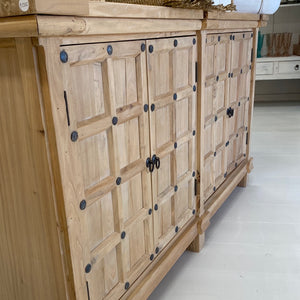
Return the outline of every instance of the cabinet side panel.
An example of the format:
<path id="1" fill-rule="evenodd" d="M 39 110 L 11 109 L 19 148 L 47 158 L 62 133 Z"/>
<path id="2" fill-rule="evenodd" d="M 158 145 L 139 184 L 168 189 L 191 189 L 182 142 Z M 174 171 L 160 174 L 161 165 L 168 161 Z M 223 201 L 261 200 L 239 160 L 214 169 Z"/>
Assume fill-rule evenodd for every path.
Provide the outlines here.
<path id="1" fill-rule="evenodd" d="M 0 40 L 0 86 L 1 92 L 0 131 L 1 144 L 0 149 L 0 259 L 1 263 L 0 274 L 0 299 L 66 299 L 59 245 L 52 188 L 46 149 L 45 129 L 43 125 L 36 80 L 31 39 L 17 39 L 7 42 Z"/>

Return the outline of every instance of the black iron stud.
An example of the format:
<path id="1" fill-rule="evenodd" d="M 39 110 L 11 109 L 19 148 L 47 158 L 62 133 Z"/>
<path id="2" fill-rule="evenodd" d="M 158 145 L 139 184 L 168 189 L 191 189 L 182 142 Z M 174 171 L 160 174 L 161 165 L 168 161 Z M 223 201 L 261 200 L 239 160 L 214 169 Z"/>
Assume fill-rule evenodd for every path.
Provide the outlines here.
<path id="1" fill-rule="evenodd" d="M 247 100 L 248 101 L 251 99 L 248 97 Z"/>
<path id="2" fill-rule="evenodd" d="M 193 39 L 193 45 L 197 44 L 196 43 L 196 39 L 194 37 Z"/>
<path id="3" fill-rule="evenodd" d="M 243 34 L 243 38 L 245 38 L 245 34 Z"/>
<path id="4" fill-rule="evenodd" d="M 194 129 L 192 133 L 193 135 L 194 137 L 196 135 L 196 131 Z"/>
<path id="5" fill-rule="evenodd" d="M 68 55 L 66 51 L 64 50 L 63 49 L 60 53 L 60 59 L 62 63 L 66 63 L 68 60 Z"/>
<path id="6" fill-rule="evenodd" d="M 145 43 L 142 43 L 141 46 L 141 51 L 144 52 L 146 48 L 146 47 Z"/>
<path id="7" fill-rule="evenodd" d="M 115 125 L 118 123 L 118 118 L 117 117 L 113 117 L 112 120 L 112 124 Z"/>
<path id="8" fill-rule="evenodd" d="M 177 184 L 174 188 L 174 191 L 177 192 L 178 191 L 178 187 Z"/>
<path id="9" fill-rule="evenodd" d="M 144 106 L 144 112 L 148 112 L 149 108 L 149 106 L 150 105 L 146 104 Z"/>
<path id="10" fill-rule="evenodd" d="M 151 215 L 152 214 L 152 210 L 151 207 L 148 211 L 148 214 Z"/>
<path id="11" fill-rule="evenodd" d="M 154 206 L 154 210 L 157 211 L 158 209 L 158 204 L 155 204 Z"/>
<path id="12" fill-rule="evenodd" d="M 236 138 L 237 137 L 240 135 L 236 134 Z"/>
<path id="13" fill-rule="evenodd" d="M 232 77 L 231 76 L 231 73 L 228 73 L 228 78 Z"/>
<path id="14" fill-rule="evenodd" d="M 80 203 L 80 209 L 83 210 L 86 208 L 86 200 L 82 200 Z"/>
<path id="15" fill-rule="evenodd" d="M 155 252 L 157 255 L 159 251 L 159 247 L 156 247 Z"/>
<path id="16" fill-rule="evenodd" d="M 149 45 L 149 51 L 151 54 L 154 50 L 154 49 L 153 45 Z"/>
<path id="17" fill-rule="evenodd" d="M 224 175 L 224 178 L 228 177 L 227 176 L 227 171 Z"/>
<path id="18" fill-rule="evenodd" d="M 155 109 L 155 104 L 152 104 L 151 107 L 151 108 L 152 113 Z"/>
<path id="19" fill-rule="evenodd" d="M 220 42 L 221 38 L 222 37 L 218 36 L 218 42 Z"/>
<path id="20" fill-rule="evenodd" d="M 215 119 L 215 123 L 218 119 L 218 117 L 216 115 L 214 121 Z"/>
<path id="21" fill-rule="evenodd" d="M 216 191 L 216 187 L 213 187 L 213 191 L 215 192 Z"/>
<path id="22" fill-rule="evenodd" d="M 177 142 L 174 143 L 174 147 L 176 150 L 177 146 Z"/>
<path id="23" fill-rule="evenodd" d="M 242 103 L 238 102 L 238 106 L 242 105 L 240 104 Z"/>
<path id="24" fill-rule="evenodd" d="M 246 157 L 246 154 L 244 154 L 244 157 Z"/>
<path id="25" fill-rule="evenodd" d="M 108 55 L 112 55 L 113 51 L 113 47 L 110 45 L 107 46 L 107 51 Z"/>
<path id="26" fill-rule="evenodd" d="M 151 262 L 154 258 L 154 254 L 151 254 L 150 256 L 150 260 Z"/>
<path id="27" fill-rule="evenodd" d="M 196 211 L 197 210 L 193 209 L 192 214 L 195 215 Z"/>
<path id="28" fill-rule="evenodd" d="M 245 128 L 246 132 L 248 129 L 247 125 Z"/>
<path id="29" fill-rule="evenodd" d="M 193 85 L 193 90 L 195 93 L 196 89 L 196 85 Z"/>
<path id="30" fill-rule="evenodd" d="M 193 177 L 195 177 L 195 171 L 193 171 L 192 176 Z"/>
<path id="31" fill-rule="evenodd" d="M 175 228 L 175 232 L 177 233 L 179 229 L 179 227 L 177 225 Z"/>
<path id="32" fill-rule="evenodd" d="M 227 141 L 225 145 L 226 147 L 229 146 L 229 141 Z"/>
<path id="33" fill-rule="evenodd" d="M 130 286 L 130 284 L 131 283 L 127 282 L 125 284 L 125 289 L 128 290 Z"/>
<path id="34" fill-rule="evenodd" d="M 214 157 L 216 157 L 217 153 L 215 151 L 214 153 Z"/>
<path id="35" fill-rule="evenodd" d="M 235 167 L 239 166 L 237 165 L 239 164 L 235 163 Z"/>
<path id="36" fill-rule="evenodd" d="M 251 33 L 251 39 L 253 37 L 253 33 Z"/>
<path id="37" fill-rule="evenodd" d="M 173 100 L 177 100 L 177 94 L 175 92 L 173 95 Z"/>
<path id="38" fill-rule="evenodd" d="M 219 75 L 216 76 L 216 81 L 219 81 Z"/>
<path id="39" fill-rule="evenodd" d="M 231 78 L 233 78 L 233 73 L 231 73 Z"/>
<path id="40" fill-rule="evenodd" d="M 92 267 L 91 264 L 87 264 L 85 268 L 85 273 L 89 273 L 90 272 Z"/>
<path id="41" fill-rule="evenodd" d="M 232 39 L 235 40 L 235 35 L 233 35 Z"/>
<path id="42" fill-rule="evenodd" d="M 240 71 L 241 75 L 243 72 L 242 68 Z"/>
<path id="43" fill-rule="evenodd" d="M 117 177 L 116 182 L 117 185 L 120 185 L 121 183 L 121 177 Z"/>
<path id="44" fill-rule="evenodd" d="M 121 239 L 124 239 L 126 235 L 126 232 L 124 230 L 121 234 Z"/>
<path id="45" fill-rule="evenodd" d="M 71 134 L 71 140 L 72 142 L 76 142 L 78 138 L 78 132 L 77 131 L 73 131 Z"/>
<path id="46" fill-rule="evenodd" d="M 174 43 L 174 47 L 177 47 L 178 43 L 178 42 L 175 38 Z"/>

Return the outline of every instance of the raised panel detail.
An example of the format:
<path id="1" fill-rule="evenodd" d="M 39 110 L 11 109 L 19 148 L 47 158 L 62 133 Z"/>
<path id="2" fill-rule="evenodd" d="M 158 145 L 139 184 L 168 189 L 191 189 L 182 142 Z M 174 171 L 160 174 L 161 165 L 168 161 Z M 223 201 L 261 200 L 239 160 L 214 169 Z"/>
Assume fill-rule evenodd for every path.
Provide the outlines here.
<path id="1" fill-rule="evenodd" d="M 69 142 L 70 156 L 75 173 L 73 186 L 76 190 L 78 207 L 74 207 L 81 219 L 81 240 L 77 242 L 82 249 L 82 257 L 73 257 L 73 263 L 82 265 L 82 277 L 89 284 L 90 299 L 101 299 L 107 297 L 118 298 L 126 291 L 124 287 L 126 282 L 132 283 L 141 273 L 150 262 L 149 257 L 154 251 L 152 216 L 147 212 L 152 209 L 151 188 L 151 177 L 145 163 L 150 154 L 148 113 L 144 113 L 144 105 L 147 104 L 146 55 L 141 50 L 142 41 L 104 44 L 78 45 L 63 47 L 68 54 L 68 62 L 63 64 L 64 86 L 69 108 L 70 127 L 70 136 L 65 137 Z M 71 141 L 70 137 L 73 131 L 78 132 L 78 140 Z M 86 202 L 86 208 L 81 210 L 79 205 L 83 198 Z M 110 55 L 107 50 L 110 45 L 114 51 Z M 71 220 L 77 215 L 66 215 Z M 90 269 L 85 267 L 91 265 Z"/>
<path id="2" fill-rule="evenodd" d="M 193 211 L 195 204 L 193 171 L 196 171 L 195 158 L 196 135 L 192 133 L 196 130 L 196 90 L 195 73 L 196 51 L 197 46 L 193 44 L 193 37 L 185 37 L 181 38 L 170 39 L 151 40 L 147 41 L 147 49 L 152 45 L 153 51 L 147 53 L 149 105 L 156 107 L 150 113 L 151 156 L 155 154 L 160 159 L 160 169 L 155 169 L 152 175 L 153 203 L 157 208 L 154 212 L 154 239 L 155 247 L 162 249 L 176 234 L 175 229 L 177 225 L 180 230 L 193 216 Z"/>

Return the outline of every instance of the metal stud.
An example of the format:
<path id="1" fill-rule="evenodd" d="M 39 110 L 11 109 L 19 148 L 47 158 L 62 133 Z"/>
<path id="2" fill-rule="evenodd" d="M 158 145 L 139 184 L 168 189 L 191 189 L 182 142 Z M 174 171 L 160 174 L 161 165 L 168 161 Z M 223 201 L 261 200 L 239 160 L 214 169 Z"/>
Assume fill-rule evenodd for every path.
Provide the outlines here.
<path id="1" fill-rule="evenodd" d="M 217 153 L 215 151 L 214 153 L 214 157 L 216 157 Z"/>
<path id="2" fill-rule="evenodd" d="M 175 92 L 173 95 L 173 100 L 177 100 L 177 94 Z"/>
<path id="3" fill-rule="evenodd" d="M 240 71 L 241 75 L 243 72 L 242 68 Z"/>
<path id="4" fill-rule="evenodd" d="M 125 284 L 125 289 L 128 290 L 130 286 L 130 284 L 131 283 L 127 282 Z"/>
<path id="5" fill-rule="evenodd" d="M 154 49 L 153 45 L 149 45 L 149 51 L 151 54 L 154 50 Z"/>
<path id="6" fill-rule="evenodd" d="M 195 93 L 196 89 L 196 85 L 193 85 L 193 90 Z"/>
<path id="7" fill-rule="evenodd" d="M 246 154 L 244 154 L 244 157 L 246 157 Z"/>
<path id="8" fill-rule="evenodd" d="M 232 40 L 232 35 L 230 35 L 230 40 Z"/>
<path id="9" fill-rule="evenodd" d="M 253 33 L 251 33 L 251 39 L 253 37 Z"/>
<path id="10" fill-rule="evenodd" d="M 177 142 L 174 143 L 174 147 L 176 150 L 177 146 Z"/>
<path id="11" fill-rule="evenodd" d="M 151 107 L 151 108 L 152 113 L 155 109 L 155 104 L 152 104 Z"/>
<path id="12" fill-rule="evenodd" d="M 239 166 L 237 165 L 239 164 L 235 163 L 235 167 Z"/>
<path id="13" fill-rule="evenodd" d="M 113 51 L 113 47 L 110 45 L 107 46 L 107 51 L 108 55 L 112 55 Z"/>
<path id="14" fill-rule="evenodd" d="M 116 182 L 117 185 L 120 185 L 121 183 L 121 177 L 117 177 Z"/>
<path id="15" fill-rule="evenodd" d="M 215 119 L 215 123 L 218 119 L 218 117 L 216 115 L 214 121 Z"/>
<path id="16" fill-rule="evenodd" d="M 196 211 L 197 210 L 193 209 L 192 214 L 195 215 Z"/>
<path id="17" fill-rule="evenodd" d="M 124 239 L 126 235 L 126 232 L 124 230 L 121 234 L 121 239 Z"/>
<path id="18" fill-rule="evenodd" d="M 154 258 L 154 254 L 151 254 L 150 256 L 150 260 L 151 262 Z"/>
<path id="19" fill-rule="evenodd" d="M 248 101 L 251 99 L 248 97 L 247 100 Z"/>
<path id="20" fill-rule="evenodd" d="M 151 215 L 152 214 L 152 210 L 151 207 L 148 211 L 148 214 Z"/>
<path id="21" fill-rule="evenodd" d="M 224 175 L 224 178 L 228 177 L 227 176 L 227 171 Z"/>
<path id="22" fill-rule="evenodd" d="M 174 43 L 174 47 L 177 47 L 178 43 L 178 42 L 175 38 Z"/>
<path id="23" fill-rule="evenodd" d="M 229 146 L 229 141 L 227 141 L 225 145 L 226 147 Z"/>
<path id="24" fill-rule="evenodd" d="M 159 252 L 159 247 L 156 247 L 155 252 L 157 255 Z"/>
<path id="25" fill-rule="evenodd" d="M 243 38 L 245 38 L 245 34 L 243 34 Z"/>
<path id="26" fill-rule="evenodd" d="M 88 273 L 90 272 L 92 267 L 91 264 L 87 264 L 85 268 L 85 272 Z"/>
<path id="27" fill-rule="evenodd" d="M 144 52 L 146 48 L 146 47 L 145 43 L 142 43 L 141 46 L 141 51 Z"/>
<path id="28" fill-rule="evenodd" d="M 240 135 L 236 134 L 236 138 L 237 137 Z"/>
<path id="29" fill-rule="evenodd" d="M 231 78 L 233 78 L 233 73 L 231 73 Z"/>
<path id="30" fill-rule="evenodd" d="M 216 76 L 216 81 L 219 81 L 219 75 Z"/>
<path id="31" fill-rule="evenodd" d="M 178 187 L 177 184 L 174 188 L 174 191 L 177 192 L 178 191 Z"/>
<path id="32" fill-rule="evenodd" d="M 115 125 L 118 123 L 118 118 L 117 117 L 113 117 L 112 120 L 112 124 Z"/>
<path id="33" fill-rule="evenodd" d="M 194 137 L 196 135 L 196 131 L 194 129 L 192 133 L 193 135 Z"/>
<path id="34" fill-rule="evenodd" d="M 154 206 L 154 210 L 157 211 L 158 209 L 158 204 L 155 204 Z"/>
<path id="35" fill-rule="evenodd" d="M 238 106 L 242 105 L 240 104 L 242 103 L 238 102 Z"/>
<path id="36" fill-rule="evenodd" d="M 193 177 L 195 177 L 195 171 L 193 171 L 192 176 Z"/>
<path id="37" fill-rule="evenodd" d="M 221 38 L 222 37 L 218 36 L 218 42 L 220 42 Z"/>
<path id="38" fill-rule="evenodd" d="M 213 191 L 215 192 L 216 191 L 216 187 L 213 187 Z"/>
<path id="39" fill-rule="evenodd" d="M 194 37 L 193 39 L 193 45 L 197 44 L 196 43 L 196 39 Z"/>
<path id="40" fill-rule="evenodd" d="M 231 73 L 228 73 L 228 78 L 232 77 L 231 76 Z"/>
<path id="41" fill-rule="evenodd" d="M 175 228 L 175 229 L 176 234 L 179 230 L 179 227 L 177 225 Z"/>
<path id="42" fill-rule="evenodd" d="M 66 51 L 64 50 L 63 49 L 60 53 L 60 59 L 62 63 L 66 63 L 68 60 L 68 55 Z"/>
<path id="43" fill-rule="evenodd" d="M 71 140 L 72 142 L 76 142 L 78 138 L 78 132 L 77 131 L 73 131 L 71 134 Z"/>
<path id="44" fill-rule="evenodd" d="M 83 210 L 86 208 L 86 200 L 82 200 L 80 203 L 80 209 Z"/>
<path id="45" fill-rule="evenodd" d="M 144 106 L 144 112 L 148 112 L 149 108 L 149 106 L 150 105 L 146 104 Z"/>
<path id="46" fill-rule="evenodd" d="M 233 35 L 232 39 L 235 40 L 235 35 Z"/>

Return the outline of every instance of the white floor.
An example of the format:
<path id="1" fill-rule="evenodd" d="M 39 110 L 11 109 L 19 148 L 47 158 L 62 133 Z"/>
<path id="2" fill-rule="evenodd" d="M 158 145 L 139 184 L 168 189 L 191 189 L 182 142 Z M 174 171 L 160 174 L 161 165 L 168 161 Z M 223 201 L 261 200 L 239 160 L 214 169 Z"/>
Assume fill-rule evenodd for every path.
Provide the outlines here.
<path id="1" fill-rule="evenodd" d="M 199 253 L 185 252 L 154 292 L 149 299 L 154 300 L 237 300 L 300 300 L 300 102 L 296 104 L 263 104 L 255 105 L 251 146 L 251 151 L 254 158 L 254 169 L 250 175 L 247 188 L 237 188 L 214 217 L 206 234 L 206 243 L 204 249 Z"/>

